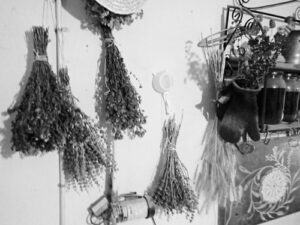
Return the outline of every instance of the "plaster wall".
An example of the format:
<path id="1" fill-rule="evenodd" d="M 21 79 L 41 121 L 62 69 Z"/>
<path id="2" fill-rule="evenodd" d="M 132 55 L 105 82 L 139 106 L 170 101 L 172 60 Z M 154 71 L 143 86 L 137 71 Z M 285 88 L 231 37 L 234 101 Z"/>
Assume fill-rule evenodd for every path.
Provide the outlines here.
<path id="1" fill-rule="evenodd" d="M 161 128 L 165 117 L 163 105 L 160 95 L 154 92 L 151 85 L 153 73 L 166 69 L 174 77 L 174 87 L 169 94 L 172 106 L 178 118 L 183 114 L 183 122 L 177 146 L 178 154 L 192 177 L 201 154 L 201 141 L 206 125 L 206 121 L 200 110 L 195 106 L 201 102 L 202 91 L 205 87 L 205 74 L 203 70 L 203 60 L 201 50 L 195 46 L 201 37 L 220 30 L 222 9 L 228 4 L 233 4 L 228 0 L 221 1 L 215 0 L 206 1 L 194 0 L 147 0 L 144 9 L 144 17 L 119 31 L 114 31 L 116 42 L 123 56 L 128 69 L 136 75 L 143 88 L 138 90 L 142 97 L 142 107 L 148 117 L 147 132 L 144 137 L 131 140 L 127 138 L 114 144 L 118 170 L 115 175 L 115 189 L 120 193 L 134 191 L 143 194 L 152 181 L 160 154 Z M 10 151 L 10 127 L 11 119 L 5 112 L 20 96 L 31 69 L 33 59 L 31 38 L 28 42 L 25 35 L 33 25 L 44 24 L 49 27 L 51 41 L 48 47 L 49 60 L 55 71 L 54 7 L 47 6 L 43 12 L 43 1 L 31 0 L 2 0 L 0 6 L 0 149 L 1 153 L 0 162 L 0 225 L 14 225 L 22 223 L 24 225 L 49 225 L 58 224 L 59 219 L 58 170 L 58 156 L 56 152 L 38 157 L 22 157 Z M 69 30 L 63 34 L 63 63 L 68 66 L 73 94 L 78 98 L 81 109 L 92 117 L 96 118 L 95 99 L 95 82 L 101 59 L 101 37 L 82 27 L 82 22 L 85 18 L 84 6 L 81 0 L 63 0 L 61 12 L 61 25 Z M 67 192 L 65 198 L 65 217 L 66 225 L 86 225 L 87 207 L 103 193 L 103 187 L 86 193 Z M 217 225 L 217 210 L 213 207 L 207 214 L 197 215 L 191 224 Z M 157 218 L 157 224 L 164 225 L 189 224 L 183 216 L 175 216 L 168 219 L 162 216 Z M 152 224 L 151 220 L 138 220 L 125 223 L 129 225 Z M 192 53 L 196 54 L 194 60 L 201 70 L 195 69 L 187 57 Z M 139 83 L 132 79 L 137 87 Z M 272 1 L 262 1 L 267 3 Z"/>

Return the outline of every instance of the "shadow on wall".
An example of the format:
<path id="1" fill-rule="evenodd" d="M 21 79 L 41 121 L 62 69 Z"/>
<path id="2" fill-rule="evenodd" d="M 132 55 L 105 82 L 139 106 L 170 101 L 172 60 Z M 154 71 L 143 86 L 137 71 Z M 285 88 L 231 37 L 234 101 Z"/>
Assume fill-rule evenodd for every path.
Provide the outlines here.
<path id="1" fill-rule="evenodd" d="M 214 102 L 213 102 L 216 98 L 215 94 L 214 81 L 212 80 L 212 76 L 209 75 L 208 70 L 206 63 L 202 61 L 199 52 L 193 49 L 194 45 L 193 41 L 188 40 L 185 44 L 185 51 L 187 62 L 187 75 L 184 80 L 185 84 L 189 80 L 194 81 L 202 93 L 201 102 L 195 106 L 195 107 L 201 111 L 206 119 L 212 118 L 214 116 L 215 108 Z M 201 48 L 196 47 L 199 49 Z"/>
<path id="2" fill-rule="evenodd" d="M 105 111 L 104 113 L 105 105 L 105 98 L 104 98 L 106 90 L 105 81 L 103 77 L 104 71 L 104 62 L 103 58 L 105 57 L 105 48 L 103 44 L 101 47 L 99 43 L 99 47 L 101 52 L 97 64 L 99 69 L 97 70 L 95 80 L 95 92 L 94 96 L 95 100 L 95 110 L 98 116 L 99 121 L 99 125 L 101 128 L 105 128 Z M 93 33 L 93 34 L 101 36 L 101 31 L 94 26 L 88 17 L 85 10 L 85 0 L 62 0 L 62 5 L 65 10 L 76 19 L 81 22 L 81 29 L 87 29 Z"/>
<path id="3" fill-rule="evenodd" d="M 95 27 L 92 23 L 92 22 L 88 17 L 85 10 L 85 0 L 62 0 L 62 7 L 71 15 L 76 19 L 81 22 L 81 28 L 90 30 L 92 33 L 100 35 L 101 33 L 101 31 Z"/>
<path id="4" fill-rule="evenodd" d="M 98 123 L 99 128 L 103 130 L 107 146 L 107 151 L 109 152 L 108 157 L 112 157 L 113 147 L 113 139 L 111 131 L 111 127 L 107 124 L 106 120 L 105 107 L 105 93 L 107 90 L 105 83 L 104 72 L 105 74 L 105 47 L 103 41 L 99 43 L 99 49 L 101 53 L 97 62 L 98 69 L 95 73 L 95 92 L 94 96 L 95 100 L 95 111 L 97 115 Z M 85 0 L 62 0 L 62 6 L 68 13 L 81 22 L 81 29 L 87 29 L 95 35 L 102 37 L 102 32 L 98 28 L 94 26 L 92 22 L 88 17 L 85 10 Z M 106 170 L 105 194 L 111 201 L 112 192 L 113 178 L 112 174 L 113 168 L 108 167 Z M 113 161 L 115 159 L 109 159 Z"/>
<path id="5" fill-rule="evenodd" d="M 25 32 L 25 38 L 27 46 L 27 52 L 26 69 L 21 81 L 19 84 L 20 88 L 18 92 L 14 97 L 13 103 L 8 108 L 12 108 L 20 103 L 29 75 L 30 76 L 32 64 L 33 60 L 34 60 L 32 51 L 33 47 L 33 35 L 32 30 Z M 12 156 L 14 153 L 11 149 L 11 123 L 14 119 L 16 115 L 10 115 L 4 122 L 4 127 L 0 129 L 0 134 L 3 138 L 0 143 L 1 150 L 1 154 L 4 158 L 8 158 Z M 8 116 L 9 114 L 5 111 L 1 113 L 4 116 Z"/>

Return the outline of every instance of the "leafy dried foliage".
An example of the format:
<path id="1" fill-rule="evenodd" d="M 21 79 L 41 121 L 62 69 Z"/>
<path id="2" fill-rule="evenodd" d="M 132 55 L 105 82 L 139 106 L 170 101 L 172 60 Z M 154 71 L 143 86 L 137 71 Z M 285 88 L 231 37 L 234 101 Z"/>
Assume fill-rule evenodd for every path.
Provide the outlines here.
<path id="1" fill-rule="evenodd" d="M 145 133 L 145 130 L 142 125 L 146 123 L 146 118 L 143 113 L 145 113 L 140 108 L 141 98 L 132 84 L 127 70 L 125 66 L 124 61 L 118 48 L 115 44 L 112 34 L 112 29 L 120 29 L 122 25 L 129 25 L 136 19 L 142 17 L 142 11 L 138 13 L 127 15 L 122 15 L 116 14 L 108 10 L 93 0 L 84 0 L 86 4 L 86 11 L 94 27 L 102 31 L 106 50 L 105 65 L 106 70 L 105 73 L 105 80 L 107 91 L 105 97 L 106 120 L 112 124 L 114 137 L 116 139 L 123 139 L 125 132 L 132 138 L 136 136 L 142 137 Z"/>
<path id="2" fill-rule="evenodd" d="M 240 67 L 241 76 L 240 83 L 243 87 L 248 88 L 258 88 L 258 85 L 262 83 L 264 76 L 269 72 L 271 68 L 275 67 L 276 61 L 281 53 L 283 53 L 285 50 L 287 42 L 287 37 L 284 35 L 277 32 L 272 39 L 264 32 L 256 37 L 249 40 L 248 43 L 251 52 L 250 57 L 244 61 L 240 62 L 241 66 Z"/>
<path id="3" fill-rule="evenodd" d="M 150 194 L 155 204 L 161 207 L 167 215 L 178 213 L 184 213 L 189 220 L 192 221 L 195 212 L 197 208 L 198 203 L 194 192 L 190 184 L 190 181 L 187 170 L 179 158 L 176 151 L 176 143 L 180 128 L 180 125 L 176 125 L 174 117 L 169 119 L 164 123 L 163 132 L 163 143 L 162 147 L 163 167 L 161 171 L 158 171 L 158 181 L 154 190 L 153 193 Z"/>
<path id="4" fill-rule="evenodd" d="M 119 50 L 115 44 L 109 27 L 103 26 L 103 32 L 105 40 L 106 50 L 106 67 L 105 80 L 108 90 L 105 97 L 106 103 L 106 116 L 107 120 L 111 122 L 115 139 L 122 139 L 125 132 L 127 132 L 132 137 L 137 136 L 142 137 L 145 133 L 145 129 L 141 126 L 146 123 L 146 118 L 143 113 L 143 110 L 140 109 L 141 99 L 137 92 L 135 88 L 131 83 L 129 75 L 124 63 L 123 59 L 120 54 Z"/>
<path id="5" fill-rule="evenodd" d="M 34 155 L 58 149 L 63 152 L 63 168 L 68 186 L 78 187 L 82 190 L 99 183 L 99 176 L 102 171 L 103 167 L 109 165 L 105 151 L 105 144 L 102 136 L 99 130 L 86 115 L 77 107 L 69 86 L 69 78 L 66 70 L 61 70 L 58 78 L 53 72 L 45 56 L 48 42 L 48 31 L 42 27 L 33 27 L 34 47 L 34 52 L 36 59 L 33 64 L 31 73 L 26 85 L 24 93 L 21 99 L 20 104 L 9 110 L 9 113 L 16 113 L 16 117 L 12 122 L 12 149 L 27 155 Z"/>
<path id="6" fill-rule="evenodd" d="M 77 107 L 75 103 L 75 99 L 71 92 L 69 85 L 69 77 L 65 68 L 59 71 L 59 78 L 62 89 L 62 97 L 64 102 L 63 111 L 66 112 L 65 117 L 60 118 L 64 128 L 65 138 L 65 144 L 62 150 L 64 151 L 63 160 L 63 168 L 67 185 L 76 189 L 78 186 L 81 190 L 86 189 L 94 184 L 99 185 L 99 181 L 100 175 L 103 170 L 103 167 L 109 165 L 108 159 L 105 150 L 106 144 L 105 144 L 103 135 L 96 125 L 92 122 L 90 118 Z"/>
<path id="7" fill-rule="evenodd" d="M 19 104 L 7 111 L 10 113 L 16 113 L 16 117 L 12 122 L 12 150 L 27 154 L 37 154 L 38 151 L 45 152 L 51 151 L 58 147 L 60 147 L 64 136 L 61 125 L 58 119 L 63 113 L 61 109 L 62 105 L 61 96 L 61 91 L 58 84 L 58 81 L 48 62 L 46 61 L 35 60 L 32 66 L 32 70 L 27 82 L 23 95 Z M 41 27 L 33 27 L 33 31 L 34 53 L 35 57 L 46 56 L 46 49 L 49 41 L 48 36 L 48 30 Z"/>

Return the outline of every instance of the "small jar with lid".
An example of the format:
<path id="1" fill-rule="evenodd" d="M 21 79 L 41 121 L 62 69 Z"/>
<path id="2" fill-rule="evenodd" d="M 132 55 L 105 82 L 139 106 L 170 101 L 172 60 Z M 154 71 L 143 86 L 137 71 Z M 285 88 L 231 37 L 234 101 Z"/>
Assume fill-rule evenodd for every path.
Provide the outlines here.
<path id="1" fill-rule="evenodd" d="M 283 117 L 283 112 L 285 100 L 286 88 L 286 84 L 284 79 L 283 78 L 283 72 L 274 71 L 273 72 L 269 74 L 266 78 L 266 87 L 262 88 L 258 96 L 258 103 L 260 119 L 260 123 L 262 123 L 263 108 L 265 112 L 264 123 L 267 124 L 276 124 L 280 123 Z M 264 106 L 263 103 L 264 94 L 266 94 L 266 101 Z"/>
<path id="2" fill-rule="evenodd" d="M 296 120 L 297 118 L 298 113 L 298 109 L 300 94 L 300 87 L 298 82 L 297 81 L 297 77 L 294 75 L 290 73 L 287 73 L 285 76 L 286 88 L 286 92 L 284 110 L 284 116 L 283 121 L 288 122 L 292 122 Z"/>

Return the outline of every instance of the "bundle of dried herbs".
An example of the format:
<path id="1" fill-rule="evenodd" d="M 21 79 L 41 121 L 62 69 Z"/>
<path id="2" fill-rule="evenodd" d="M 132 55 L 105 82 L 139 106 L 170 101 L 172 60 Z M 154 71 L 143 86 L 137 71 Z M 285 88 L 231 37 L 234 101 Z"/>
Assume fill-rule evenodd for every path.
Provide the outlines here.
<path id="1" fill-rule="evenodd" d="M 58 118 L 63 114 L 61 107 L 63 104 L 61 97 L 61 92 L 56 75 L 53 72 L 47 60 L 47 54 L 46 50 L 49 41 L 48 36 L 48 29 L 41 27 L 33 27 L 33 41 L 35 61 L 33 63 L 31 73 L 26 84 L 24 92 L 19 103 L 7 111 L 10 113 L 16 113 L 16 117 L 12 122 L 12 150 L 26 154 L 37 154 L 40 152 L 49 152 L 60 146 L 64 137 Z"/>
<path id="2" fill-rule="evenodd" d="M 228 201 L 235 201 L 239 199 L 239 195 L 236 183 L 237 165 L 238 165 L 236 153 L 236 148 L 233 144 L 224 142 L 218 133 L 218 119 L 216 118 L 209 121 L 203 138 L 204 148 L 202 156 L 202 161 L 199 161 L 194 178 L 196 194 L 204 199 L 201 205 L 200 212 L 203 210 L 208 210 L 217 200 L 218 204 L 225 207 Z"/>
<path id="3" fill-rule="evenodd" d="M 71 92 L 69 84 L 69 77 L 66 69 L 61 69 L 59 72 L 59 80 L 62 87 L 62 97 L 65 103 L 63 109 L 66 113 L 60 119 L 61 125 L 63 126 L 65 137 L 65 144 L 61 150 L 64 152 L 63 157 L 63 169 L 67 186 L 76 189 L 78 186 L 82 191 L 94 185 L 100 185 L 99 180 L 104 167 L 110 165 L 105 150 L 106 146 L 103 135 L 98 127 L 93 123 L 91 119 L 76 106 L 75 102 L 75 98 Z"/>
<path id="4" fill-rule="evenodd" d="M 140 110 L 141 98 L 132 84 L 123 59 L 119 50 L 114 41 L 112 33 L 112 29 L 119 29 L 124 25 L 130 25 L 134 20 L 142 17 L 143 11 L 127 15 L 120 15 L 110 11 L 102 6 L 94 0 L 84 0 L 87 13 L 91 21 L 93 27 L 102 31 L 105 48 L 105 82 L 107 90 L 105 97 L 105 102 L 106 120 L 110 122 L 112 126 L 112 130 L 115 139 L 122 139 L 126 132 L 131 137 L 137 136 L 142 137 L 145 133 L 143 126 L 146 122 L 143 110 Z"/>
<path id="5" fill-rule="evenodd" d="M 146 118 L 140 108 L 141 98 L 138 94 L 135 88 L 131 83 L 129 75 L 119 50 L 114 42 L 110 28 L 106 26 L 102 26 L 106 49 L 106 59 L 105 61 L 106 65 L 105 82 L 108 90 L 105 97 L 106 105 L 106 119 L 111 122 L 115 139 L 122 139 L 125 132 L 126 132 L 132 137 L 137 136 L 141 137 L 145 134 L 145 130 L 142 125 L 146 123 Z"/>
<path id="6" fill-rule="evenodd" d="M 208 122 L 202 142 L 203 142 L 204 147 L 201 159 L 198 163 L 194 176 L 195 189 L 198 197 L 202 197 L 205 199 L 201 205 L 200 212 L 204 209 L 208 210 L 212 204 L 216 201 L 223 206 L 227 203 L 228 199 L 232 201 L 238 200 L 238 194 L 235 179 L 237 172 L 237 164 L 236 147 L 230 143 L 225 143 L 219 134 L 219 120 L 217 114 L 216 100 L 217 98 L 219 103 L 223 97 L 220 93 L 223 87 L 224 65 L 224 49 L 220 46 L 213 47 L 202 47 L 208 70 L 208 85 L 214 93 L 205 100 L 214 104 L 213 107 L 209 107 L 209 113 L 207 117 Z M 220 108 L 217 113 L 220 114 Z"/>
<path id="7" fill-rule="evenodd" d="M 239 57 L 244 59 L 239 61 L 239 75 L 236 79 L 243 88 L 258 88 L 263 82 L 264 76 L 274 67 L 279 56 L 281 54 L 285 51 L 287 44 L 287 39 L 286 35 L 277 32 L 272 39 L 265 31 L 262 34 L 248 40 L 248 44 L 250 52 L 249 53 L 250 56 L 244 57 Z M 242 51 L 239 52 L 243 52 L 245 51 L 241 46 Z"/>
<path id="8" fill-rule="evenodd" d="M 158 180 L 156 185 L 152 193 L 150 194 L 155 204 L 162 207 L 163 211 L 168 215 L 176 213 L 184 213 L 189 220 L 192 221 L 195 212 L 197 208 L 198 203 L 194 192 L 191 186 L 190 181 L 187 170 L 179 158 L 176 151 L 176 144 L 180 128 L 180 125 L 177 125 L 174 117 L 168 119 L 164 124 L 163 131 L 162 154 L 163 159 L 162 170 L 158 171 Z"/>

